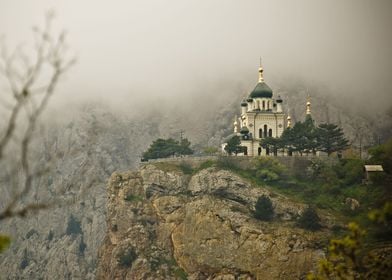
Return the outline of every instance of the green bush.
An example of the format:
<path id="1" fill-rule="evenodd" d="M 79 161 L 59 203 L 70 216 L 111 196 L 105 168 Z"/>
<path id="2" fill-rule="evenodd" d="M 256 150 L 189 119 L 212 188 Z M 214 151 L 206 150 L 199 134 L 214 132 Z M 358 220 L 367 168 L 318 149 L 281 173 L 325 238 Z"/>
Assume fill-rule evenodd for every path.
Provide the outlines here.
<path id="1" fill-rule="evenodd" d="M 119 265 L 123 267 L 131 267 L 133 263 L 137 258 L 137 255 L 134 248 L 132 247 L 131 247 L 119 253 L 118 258 L 117 260 Z"/>
<path id="2" fill-rule="evenodd" d="M 191 165 L 189 163 L 182 161 L 181 163 L 180 161 L 179 167 L 181 171 L 185 174 L 191 174 L 193 173 L 193 169 Z"/>
<path id="3" fill-rule="evenodd" d="M 259 197 L 256 203 L 255 208 L 255 218 L 261 220 L 266 221 L 271 221 L 274 215 L 274 209 L 271 201 L 269 197 L 264 195 L 260 196 L 262 197 Z"/>
<path id="4" fill-rule="evenodd" d="M 286 169 L 281 163 L 276 160 L 272 158 L 265 157 L 261 157 L 254 160 L 254 166 L 255 176 L 259 179 L 265 181 L 275 181 L 285 177 L 286 173 Z"/>
<path id="5" fill-rule="evenodd" d="M 9 246 L 11 242 L 10 238 L 9 237 L 4 235 L 0 235 L 0 254 L 3 250 L 4 252 Z"/>
<path id="6" fill-rule="evenodd" d="M 269 170 L 265 169 L 260 169 L 262 170 L 257 170 L 256 173 L 257 178 L 264 181 L 275 181 L 279 179 L 279 175 Z"/>
<path id="7" fill-rule="evenodd" d="M 215 165 L 215 161 L 211 160 L 207 160 L 207 161 L 202 162 L 198 168 L 197 170 L 199 171 L 205 169 L 209 168 Z"/>
<path id="8" fill-rule="evenodd" d="M 340 180 L 342 181 L 343 185 L 348 186 L 355 184 L 360 184 L 362 180 L 363 176 L 363 161 L 358 159 L 343 159 L 339 161 L 339 163 L 334 166 L 334 170 Z"/>
<path id="9" fill-rule="evenodd" d="M 239 169 L 238 166 L 236 162 L 236 158 L 231 157 L 227 156 L 219 156 L 217 162 L 217 167 L 222 169 L 233 170 L 237 170 Z"/>
<path id="10" fill-rule="evenodd" d="M 67 227 L 66 232 L 67 235 L 80 234 L 82 233 L 81 224 L 75 217 L 71 214 L 70 218 L 69 218 Z"/>
<path id="11" fill-rule="evenodd" d="M 79 256 L 83 256 L 85 251 L 87 247 L 86 242 L 85 244 L 84 240 L 82 236 L 80 243 L 79 244 Z"/>
<path id="12" fill-rule="evenodd" d="M 320 219 L 318 215 L 316 210 L 312 207 L 307 207 L 304 211 L 302 215 L 298 221 L 298 226 L 300 226 L 302 228 L 313 231 L 317 230 L 321 228 Z"/>

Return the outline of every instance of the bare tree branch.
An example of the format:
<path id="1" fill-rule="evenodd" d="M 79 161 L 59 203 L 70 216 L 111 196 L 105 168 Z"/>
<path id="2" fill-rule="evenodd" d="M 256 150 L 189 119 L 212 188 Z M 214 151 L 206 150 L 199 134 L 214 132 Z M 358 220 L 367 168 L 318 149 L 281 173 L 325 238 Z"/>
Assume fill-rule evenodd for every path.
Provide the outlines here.
<path id="1" fill-rule="evenodd" d="M 30 193 L 34 181 L 50 171 L 46 167 L 36 171 L 32 171 L 29 157 L 30 155 L 30 148 L 37 126 L 40 117 L 46 108 L 51 97 L 54 93 L 60 78 L 76 61 L 72 58 L 67 58 L 66 53 L 67 48 L 65 32 L 61 32 L 57 38 L 51 35 L 51 22 L 53 18 L 52 14 L 48 12 L 44 28 L 41 30 L 37 28 L 34 29 L 35 41 L 35 57 L 33 65 L 29 62 L 31 61 L 19 46 L 9 57 L 3 45 L 1 53 L 2 63 L 1 72 L 8 82 L 14 101 L 14 103 L 4 128 L 0 135 L 0 160 L 4 160 L 4 153 L 13 139 L 16 137 L 17 131 L 23 130 L 19 148 L 20 152 L 16 167 L 13 172 L 17 173 L 22 172 L 23 176 L 23 181 L 16 191 L 16 186 L 12 186 L 13 194 L 7 205 L 0 210 L 0 221 L 9 218 L 17 216 L 23 217 L 30 212 L 36 212 L 53 206 L 55 201 L 47 202 L 28 203 L 24 206 L 17 205 Z M 36 88 L 36 84 L 45 70 L 43 65 L 47 65 L 51 70 L 50 78 L 45 85 Z M 23 124 L 20 118 L 24 115 L 20 113 L 24 107 L 27 118 Z M 20 72 L 16 67 L 17 62 L 22 62 L 24 71 Z M 58 200 L 55 205 L 59 205 Z"/>

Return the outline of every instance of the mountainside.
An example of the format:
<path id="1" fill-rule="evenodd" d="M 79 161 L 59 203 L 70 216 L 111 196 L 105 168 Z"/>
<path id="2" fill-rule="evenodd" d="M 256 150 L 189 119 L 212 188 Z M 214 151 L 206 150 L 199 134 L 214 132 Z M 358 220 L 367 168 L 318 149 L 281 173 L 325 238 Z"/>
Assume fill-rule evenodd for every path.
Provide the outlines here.
<path id="1" fill-rule="evenodd" d="M 70 119 L 64 117 L 62 123 L 45 123 L 45 129 L 33 144 L 34 154 L 31 159 L 34 165 L 46 162 L 48 158 L 56 158 L 49 173 L 34 182 L 34 189 L 28 196 L 28 201 L 49 200 L 53 198 L 70 199 L 77 202 L 58 209 L 50 209 L 25 218 L 5 221 L 0 224 L 0 233 L 9 235 L 12 239 L 11 248 L 0 255 L 0 274 L 6 279 L 56 278 L 63 279 L 91 279 L 95 277 L 98 250 L 104 237 L 106 229 L 105 183 L 115 170 L 128 170 L 136 167 L 141 155 L 152 141 L 159 137 L 172 137 L 178 140 L 181 130 L 185 129 L 185 135 L 192 143 L 194 148 L 199 151 L 206 146 L 220 146 L 224 138 L 232 132 L 232 124 L 235 113 L 239 111 L 240 97 L 237 90 L 225 91 L 225 103 L 220 95 L 214 96 L 214 100 L 199 100 L 196 105 L 204 111 L 194 110 L 192 102 L 183 107 L 174 102 L 169 106 L 142 106 L 130 116 L 112 112 L 102 104 L 86 105 L 76 108 Z M 317 123 L 329 120 L 342 125 L 348 137 L 358 147 L 360 137 L 364 146 L 372 142 L 374 133 L 381 133 L 378 122 L 374 124 L 357 114 L 352 114 L 335 105 L 334 100 L 328 100 L 312 94 L 312 113 Z M 275 91 L 276 95 L 281 94 L 288 106 L 293 119 L 301 120 L 307 93 L 299 86 Z M 12 191 L 7 180 L 16 179 L 7 174 L 9 162 L 3 161 L 0 170 L 1 191 L 0 206 L 4 206 Z M 72 216 L 82 229 L 75 234 L 66 234 Z M 80 188 L 92 181 L 95 182 L 83 196 L 80 192 Z M 59 197 L 56 188 L 67 187 L 67 191 Z M 390 116 L 383 119 L 385 128 L 390 127 Z"/>
<path id="2" fill-rule="evenodd" d="M 245 180 L 230 172 L 212 167 L 201 170 L 192 175 L 183 173 L 180 169 L 149 164 L 134 172 L 114 173 L 111 177 L 108 185 L 107 220 L 107 233 L 100 253 L 97 279 L 300 279 L 315 266 L 317 260 L 323 256 L 322 245 L 329 234 L 328 228 L 334 223 L 330 216 L 322 216 L 323 231 L 309 232 L 295 226 L 295 222 L 304 209 L 304 205 L 295 202 L 262 188 L 253 186 Z M 270 222 L 260 221 L 252 217 L 257 198 L 264 194 L 271 196 L 275 211 L 275 220 Z"/>

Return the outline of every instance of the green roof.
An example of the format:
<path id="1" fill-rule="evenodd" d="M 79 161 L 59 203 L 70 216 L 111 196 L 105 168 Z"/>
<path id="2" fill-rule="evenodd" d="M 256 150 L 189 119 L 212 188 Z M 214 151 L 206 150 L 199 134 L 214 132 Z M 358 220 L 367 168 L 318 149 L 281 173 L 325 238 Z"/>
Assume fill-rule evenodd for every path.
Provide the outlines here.
<path id="1" fill-rule="evenodd" d="M 249 97 L 252 98 L 271 98 L 273 94 L 272 89 L 264 82 L 259 82 L 251 93 Z"/>

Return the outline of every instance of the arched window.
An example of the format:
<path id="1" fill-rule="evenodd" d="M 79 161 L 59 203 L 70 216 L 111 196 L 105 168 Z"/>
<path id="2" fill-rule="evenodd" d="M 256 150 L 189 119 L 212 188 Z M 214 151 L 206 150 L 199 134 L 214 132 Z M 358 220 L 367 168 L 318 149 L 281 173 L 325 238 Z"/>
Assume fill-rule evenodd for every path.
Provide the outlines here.
<path id="1" fill-rule="evenodd" d="M 264 138 L 268 137 L 267 136 L 267 131 L 268 133 L 267 126 L 268 125 L 264 125 Z"/>
<path id="2" fill-rule="evenodd" d="M 260 101 L 258 99 L 256 103 L 257 104 L 257 108 L 255 109 L 260 109 Z"/>
<path id="3" fill-rule="evenodd" d="M 265 107 L 265 101 L 262 101 L 262 108 L 264 111 Z"/>
<path id="4" fill-rule="evenodd" d="M 271 102 L 267 101 L 267 110 L 271 109 L 270 108 L 270 103 Z"/>
<path id="5" fill-rule="evenodd" d="M 272 129 L 269 129 L 268 133 L 269 137 L 272 137 Z"/>
<path id="6" fill-rule="evenodd" d="M 262 138 L 263 134 L 262 136 L 262 129 L 260 127 L 259 132 L 259 138 Z"/>

